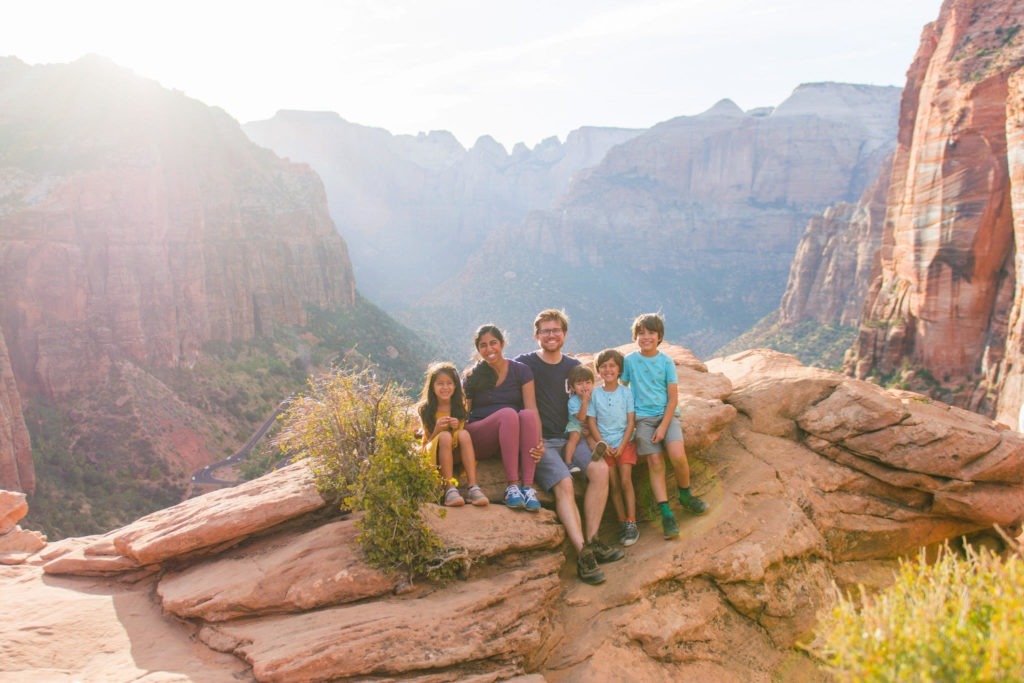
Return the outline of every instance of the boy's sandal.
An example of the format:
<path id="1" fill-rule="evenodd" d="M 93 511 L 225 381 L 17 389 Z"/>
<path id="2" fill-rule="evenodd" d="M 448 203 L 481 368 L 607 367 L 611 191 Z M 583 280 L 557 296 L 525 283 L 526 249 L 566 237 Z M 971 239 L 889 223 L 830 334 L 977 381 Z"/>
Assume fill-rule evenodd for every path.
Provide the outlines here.
<path id="1" fill-rule="evenodd" d="M 464 505 L 465 501 L 458 491 L 456 487 L 450 487 L 447 491 L 444 498 L 444 505 L 448 507 L 459 507 Z"/>

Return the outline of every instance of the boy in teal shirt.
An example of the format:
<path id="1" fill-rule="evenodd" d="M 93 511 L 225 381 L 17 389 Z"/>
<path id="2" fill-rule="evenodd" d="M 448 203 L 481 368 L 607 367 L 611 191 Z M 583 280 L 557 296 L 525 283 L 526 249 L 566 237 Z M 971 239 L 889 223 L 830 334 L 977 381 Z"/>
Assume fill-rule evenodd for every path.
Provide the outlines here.
<path id="1" fill-rule="evenodd" d="M 634 397 L 636 418 L 635 441 L 638 455 L 647 457 L 651 487 L 662 516 L 663 535 L 667 539 L 679 537 L 679 529 L 668 502 L 665 468 L 662 452 L 666 454 L 673 465 L 678 489 L 679 502 L 683 509 L 695 514 L 704 514 L 708 504 L 690 492 L 690 478 L 682 431 L 676 412 L 678 401 L 678 379 L 674 362 L 657 348 L 664 339 L 664 321 L 658 314 L 642 314 L 635 319 L 631 333 L 639 349 L 626 356 L 621 381 L 628 383 Z"/>

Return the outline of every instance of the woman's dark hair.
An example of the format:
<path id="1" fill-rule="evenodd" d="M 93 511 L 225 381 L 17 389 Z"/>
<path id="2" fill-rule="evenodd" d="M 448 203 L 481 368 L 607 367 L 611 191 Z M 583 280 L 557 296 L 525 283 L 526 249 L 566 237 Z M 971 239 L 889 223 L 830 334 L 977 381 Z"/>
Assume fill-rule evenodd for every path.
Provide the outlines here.
<path id="1" fill-rule="evenodd" d="M 424 428 L 429 435 L 436 425 L 437 397 L 434 391 L 434 384 L 439 376 L 443 374 L 451 378 L 455 386 L 454 392 L 451 398 L 451 416 L 461 421 L 466 419 L 468 415 L 460 377 L 456 365 L 446 362 L 438 362 L 430 365 L 426 372 L 426 380 L 417 410 Z"/>
<path id="2" fill-rule="evenodd" d="M 497 372 L 482 359 L 470 367 L 465 376 L 465 397 L 471 400 L 480 393 L 494 387 L 497 382 Z M 496 325 L 486 324 L 479 327 L 474 334 L 474 349 L 478 348 L 482 335 L 491 334 L 503 345 L 505 344 L 505 335 Z"/>

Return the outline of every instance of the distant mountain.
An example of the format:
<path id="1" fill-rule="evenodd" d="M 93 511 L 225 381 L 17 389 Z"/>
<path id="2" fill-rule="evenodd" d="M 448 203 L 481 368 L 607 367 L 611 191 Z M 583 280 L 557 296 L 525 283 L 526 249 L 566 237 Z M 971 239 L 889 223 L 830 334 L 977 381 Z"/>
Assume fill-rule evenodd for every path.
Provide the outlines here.
<path id="1" fill-rule="evenodd" d="M 481 137 L 468 151 L 448 132 L 436 131 L 416 136 L 393 135 L 384 130 L 351 123 L 332 112 L 281 111 L 273 119 L 245 124 L 244 129 L 251 139 L 285 157 L 310 164 L 325 181 L 333 220 L 349 245 L 361 291 L 390 310 L 400 310 L 455 269 L 503 226 L 518 224 L 532 210 L 551 207 L 579 170 L 598 164 L 610 147 L 640 135 L 640 130 L 605 128 L 582 128 L 571 133 L 564 144 L 552 137 L 529 149 L 520 143 L 509 153 L 491 137 Z"/>
<path id="2" fill-rule="evenodd" d="M 837 201 L 856 201 L 895 145 L 899 88 L 822 83 L 801 86 L 777 108 L 746 113 L 726 99 L 700 115 L 675 118 L 609 150 L 599 165 L 579 175 L 553 209 L 532 212 L 522 223 L 500 230 L 468 260 L 460 273 L 422 296 L 400 314 L 420 327 L 440 320 L 466 334 L 473 324 L 494 317 L 529 342 L 530 318 L 544 306 L 565 306 L 574 321 L 573 343 L 596 349 L 628 340 L 629 322 L 639 312 L 661 310 L 667 318 L 669 337 L 707 355 L 775 308 L 785 289 L 790 262 L 808 219 Z"/>
<path id="3" fill-rule="evenodd" d="M 228 115 L 93 56 L 68 64 L 29 66 L 13 58 L 0 59 L 0 480 L 0 487 L 34 492 L 32 522 L 58 535 L 101 531 L 182 498 L 194 470 L 233 451 L 287 394 L 302 386 L 307 369 L 360 343 L 359 354 L 417 364 L 418 353 L 402 331 L 386 329 L 387 317 L 358 299 L 345 242 L 333 227 L 322 182 L 307 165 L 287 162 L 251 142 Z M 26 459 L 27 427 L 31 435 L 32 458 Z"/>

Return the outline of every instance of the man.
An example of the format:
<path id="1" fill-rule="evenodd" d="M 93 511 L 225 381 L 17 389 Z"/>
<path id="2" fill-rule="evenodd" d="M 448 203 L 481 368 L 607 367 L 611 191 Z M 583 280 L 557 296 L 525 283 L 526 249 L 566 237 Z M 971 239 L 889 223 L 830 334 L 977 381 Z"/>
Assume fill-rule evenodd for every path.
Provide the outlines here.
<path id="1" fill-rule="evenodd" d="M 597 564 L 616 561 L 625 557 L 621 550 L 607 546 L 598 539 L 598 531 L 607 500 L 609 485 L 609 469 L 603 458 L 593 462 L 590 449 L 583 439 L 577 447 L 573 460 L 585 474 L 587 485 L 584 497 L 583 521 L 576 503 L 572 476 L 562 457 L 568 413 L 568 392 L 567 377 L 569 370 L 580 362 L 562 354 L 569 322 L 563 311 L 551 309 L 539 312 L 534 322 L 535 336 L 540 350 L 518 356 L 515 360 L 528 365 L 533 372 L 537 405 L 542 425 L 542 442 L 532 451 L 538 463 L 535 479 L 539 485 L 553 493 L 556 503 L 556 512 L 578 554 L 577 569 L 580 579 L 591 584 L 602 583 L 606 576 Z"/>

